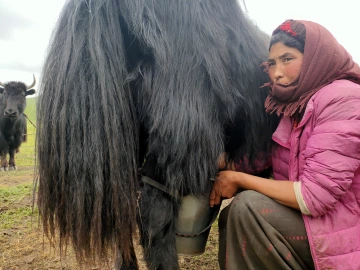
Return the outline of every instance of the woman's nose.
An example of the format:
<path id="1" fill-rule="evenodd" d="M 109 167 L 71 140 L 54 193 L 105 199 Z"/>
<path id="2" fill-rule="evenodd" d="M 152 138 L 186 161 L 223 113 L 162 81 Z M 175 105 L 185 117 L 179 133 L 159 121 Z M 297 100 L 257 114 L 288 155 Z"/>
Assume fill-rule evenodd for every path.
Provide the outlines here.
<path id="1" fill-rule="evenodd" d="M 284 74 L 282 70 L 282 69 L 277 67 L 275 71 L 274 72 L 274 77 L 275 81 L 277 81 L 282 78 L 283 78 Z"/>

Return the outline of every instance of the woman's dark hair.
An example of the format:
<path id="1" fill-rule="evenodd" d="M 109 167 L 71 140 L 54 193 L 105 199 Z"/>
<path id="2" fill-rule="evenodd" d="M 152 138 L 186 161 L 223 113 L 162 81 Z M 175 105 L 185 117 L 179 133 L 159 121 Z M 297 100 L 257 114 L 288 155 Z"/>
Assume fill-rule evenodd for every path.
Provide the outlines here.
<path id="1" fill-rule="evenodd" d="M 271 37 L 269 48 L 269 51 L 273 44 L 280 42 L 289 47 L 295 48 L 299 50 L 300 52 L 304 53 L 304 49 L 305 43 L 304 41 L 290 35 L 282 31 L 279 31 Z"/>

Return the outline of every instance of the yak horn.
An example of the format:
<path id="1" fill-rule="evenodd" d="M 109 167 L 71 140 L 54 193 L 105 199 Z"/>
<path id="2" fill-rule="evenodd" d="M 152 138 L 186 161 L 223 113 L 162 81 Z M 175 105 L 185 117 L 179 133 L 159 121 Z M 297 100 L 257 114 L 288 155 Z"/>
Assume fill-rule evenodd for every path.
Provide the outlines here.
<path id="1" fill-rule="evenodd" d="M 0 82 L 0 86 L 5 87 L 4 83 Z"/>
<path id="2" fill-rule="evenodd" d="M 35 76 L 33 73 L 33 83 L 25 88 L 27 89 L 25 90 L 28 90 L 35 86 L 36 82 Z"/>

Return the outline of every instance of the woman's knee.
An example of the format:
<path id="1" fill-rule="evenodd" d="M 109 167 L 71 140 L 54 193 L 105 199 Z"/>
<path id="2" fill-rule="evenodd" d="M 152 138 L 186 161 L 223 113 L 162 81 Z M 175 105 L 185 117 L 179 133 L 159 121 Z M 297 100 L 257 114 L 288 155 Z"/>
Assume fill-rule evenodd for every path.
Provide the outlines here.
<path id="1" fill-rule="evenodd" d="M 245 190 L 240 193 L 236 196 L 234 198 L 230 204 L 222 210 L 219 216 L 219 222 L 218 220 L 219 229 L 225 229 L 228 221 L 233 222 L 236 220 L 236 222 L 240 222 L 243 220 L 247 220 L 250 215 L 252 216 L 254 210 L 257 206 L 259 201 L 263 201 L 265 196 L 267 200 L 269 198 L 264 195 L 255 191 L 249 190 Z"/>
<path id="2" fill-rule="evenodd" d="M 246 214 L 249 210 L 249 209 L 253 208 L 254 203 L 262 199 L 264 195 L 255 191 L 251 190 L 245 190 L 240 193 L 235 197 L 234 198 L 231 204 L 231 207 L 230 212 L 232 213 L 236 212 L 238 214 Z"/>

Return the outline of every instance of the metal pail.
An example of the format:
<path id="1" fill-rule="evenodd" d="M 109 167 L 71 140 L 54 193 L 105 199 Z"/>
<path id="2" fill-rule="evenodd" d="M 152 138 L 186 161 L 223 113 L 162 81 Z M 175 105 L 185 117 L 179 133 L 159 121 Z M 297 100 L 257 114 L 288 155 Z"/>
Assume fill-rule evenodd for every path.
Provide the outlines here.
<path id="1" fill-rule="evenodd" d="M 205 197 L 197 197 L 189 195 L 182 197 L 178 216 L 175 227 L 176 231 L 176 246 L 178 255 L 183 256 L 196 256 L 204 253 L 211 226 L 216 219 L 216 218 L 221 206 L 214 206 L 212 209 L 209 205 L 209 198 Z"/>

